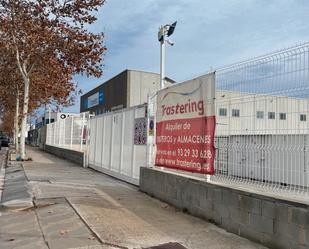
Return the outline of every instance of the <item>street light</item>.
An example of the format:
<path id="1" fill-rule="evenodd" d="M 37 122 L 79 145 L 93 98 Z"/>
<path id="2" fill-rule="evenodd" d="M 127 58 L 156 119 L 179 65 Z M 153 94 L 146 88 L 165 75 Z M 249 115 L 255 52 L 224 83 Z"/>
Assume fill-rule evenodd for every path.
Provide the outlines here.
<path id="1" fill-rule="evenodd" d="M 171 36 L 174 32 L 177 22 L 176 20 L 176 22 L 162 26 L 159 27 L 158 38 L 159 43 L 160 41 L 160 89 L 162 89 L 164 88 L 165 68 L 165 42 L 172 46 L 175 44 L 170 40 L 165 38 Z"/>

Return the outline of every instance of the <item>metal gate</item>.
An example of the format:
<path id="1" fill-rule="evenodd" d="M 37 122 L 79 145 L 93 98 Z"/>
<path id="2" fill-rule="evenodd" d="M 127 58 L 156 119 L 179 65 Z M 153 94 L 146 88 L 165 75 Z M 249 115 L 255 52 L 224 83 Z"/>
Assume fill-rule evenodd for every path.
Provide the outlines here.
<path id="1" fill-rule="evenodd" d="M 88 165 L 92 168 L 109 175 L 136 185 L 139 185 L 139 175 L 140 167 L 146 164 L 147 123 L 147 113 L 146 104 L 113 112 L 103 114 L 95 117 L 89 120 L 90 127 L 89 134 L 89 157 Z"/>

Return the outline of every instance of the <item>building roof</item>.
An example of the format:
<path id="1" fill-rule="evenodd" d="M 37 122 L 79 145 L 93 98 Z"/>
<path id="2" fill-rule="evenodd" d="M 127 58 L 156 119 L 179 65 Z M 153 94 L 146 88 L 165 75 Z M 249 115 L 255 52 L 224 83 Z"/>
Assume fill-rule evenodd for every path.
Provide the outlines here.
<path id="1" fill-rule="evenodd" d="M 95 90 L 99 89 L 102 85 L 109 81 L 110 81 L 120 75 L 126 72 L 131 71 L 143 73 L 150 74 L 159 75 L 159 73 L 152 72 L 140 70 L 132 69 L 126 69 L 124 70 L 110 78 L 106 80 L 102 83 L 98 85 L 92 89 L 82 95 L 82 96 L 86 95 L 91 92 L 95 92 Z M 170 83 L 174 83 L 177 82 L 172 79 L 168 77 L 163 78 L 167 81 L 169 81 Z"/>

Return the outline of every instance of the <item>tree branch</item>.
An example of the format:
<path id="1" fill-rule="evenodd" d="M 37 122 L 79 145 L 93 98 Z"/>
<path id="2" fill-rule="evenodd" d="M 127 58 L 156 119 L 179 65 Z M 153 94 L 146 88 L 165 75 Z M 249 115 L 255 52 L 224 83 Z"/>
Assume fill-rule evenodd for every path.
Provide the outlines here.
<path id="1" fill-rule="evenodd" d="M 24 71 L 24 63 L 23 65 L 21 64 L 19 51 L 16 45 L 16 54 L 17 64 L 20 71 L 24 80 L 26 80 L 27 76 L 28 76 L 26 71 Z"/>

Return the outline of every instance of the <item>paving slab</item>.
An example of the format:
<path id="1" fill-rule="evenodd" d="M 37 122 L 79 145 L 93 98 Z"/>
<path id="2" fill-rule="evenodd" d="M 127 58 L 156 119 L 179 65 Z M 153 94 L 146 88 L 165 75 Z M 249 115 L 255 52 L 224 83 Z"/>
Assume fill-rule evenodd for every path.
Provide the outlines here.
<path id="1" fill-rule="evenodd" d="M 13 249 L 17 248 L 24 249 L 32 249 L 36 248 L 41 249 L 48 249 L 48 247 L 41 232 L 39 225 L 37 222 L 36 214 L 32 209 L 27 211 L 17 212 L 10 211 L 2 212 L 2 216 L 0 218 L 0 248 L 7 249 Z"/>
<path id="2" fill-rule="evenodd" d="M 34 201 L 36 209 L 38 220 L 46 241 L 48 242 L 49 248 L 53 249 L 58 249 L 73 248 L 85 246 L 97 246 L 101 245 L 100 243 L 91 231 L 87 227 L 80 218 L 75 212 L 65 198 L 56 198 L 52 199 L 39 199 Z"/>
<path id="3" fill-rule="evenodd" d="M 55 249 L 78 248 L 104 248 L 109 249 L 114 247 L 103 245 L 78 215 L 76 214 L 74 210 L 65 198 L 52 198 L 50 199 L 46 199 L 34 200 L 34 204 L 32 208 L 9 209 L 5 209 L 0 218 L 0 249 L 5 248 L 17 248 L 34 249 L 44 248 Z"/>
<path id="4" fill-rule="evenodd" d="M 85 224 L 90 234 L 98 238 L 99 245 L 88 245 L 97 248 L 153 248 L 157 246 L 170 243 L 178 244 L 189 249 L 261 249 L 265 247 L 230 233 L 208 222 L 181 212 L 163 202 L 154 199 L 141 192 L 135 187 L 90 169 L 80 167 L 33 148 L 28 148 L 28 154 L 34 160 L 30 162 L 24 162 L 23 164 L 33 195 L 36 199 L 36 205 L 43 205 L 37 211 L 38 219 L 42 228 L 43 233 L 48 241 L 54 241 L 48 244 L 54 248 L 58 246 L 71 246 L 65 240 L 71 238 L 87 238 L 87 231 L 78 220 Z M 50 205 L 44 204 L 43 200 L 59 200 L 59 203 Z M 81 244 L 75 243 L 76 248 L 89 248 Z M 81 224 L 72 229 L 74 223 Z M 72 210 L 67 209 L 67 204 L 71 206 Z"/>
<path id="5" fill-rule="evenodd" d="M 27 208 L 33 206 L 31 192 L 30 194 L 28 183 L 24 171 L 20 162 L 14 162 L 9 165 L 6 169 L 5 173 L 4 184 L 2 195 L 1 204 L 0 206 L 6 208 Z"/>

